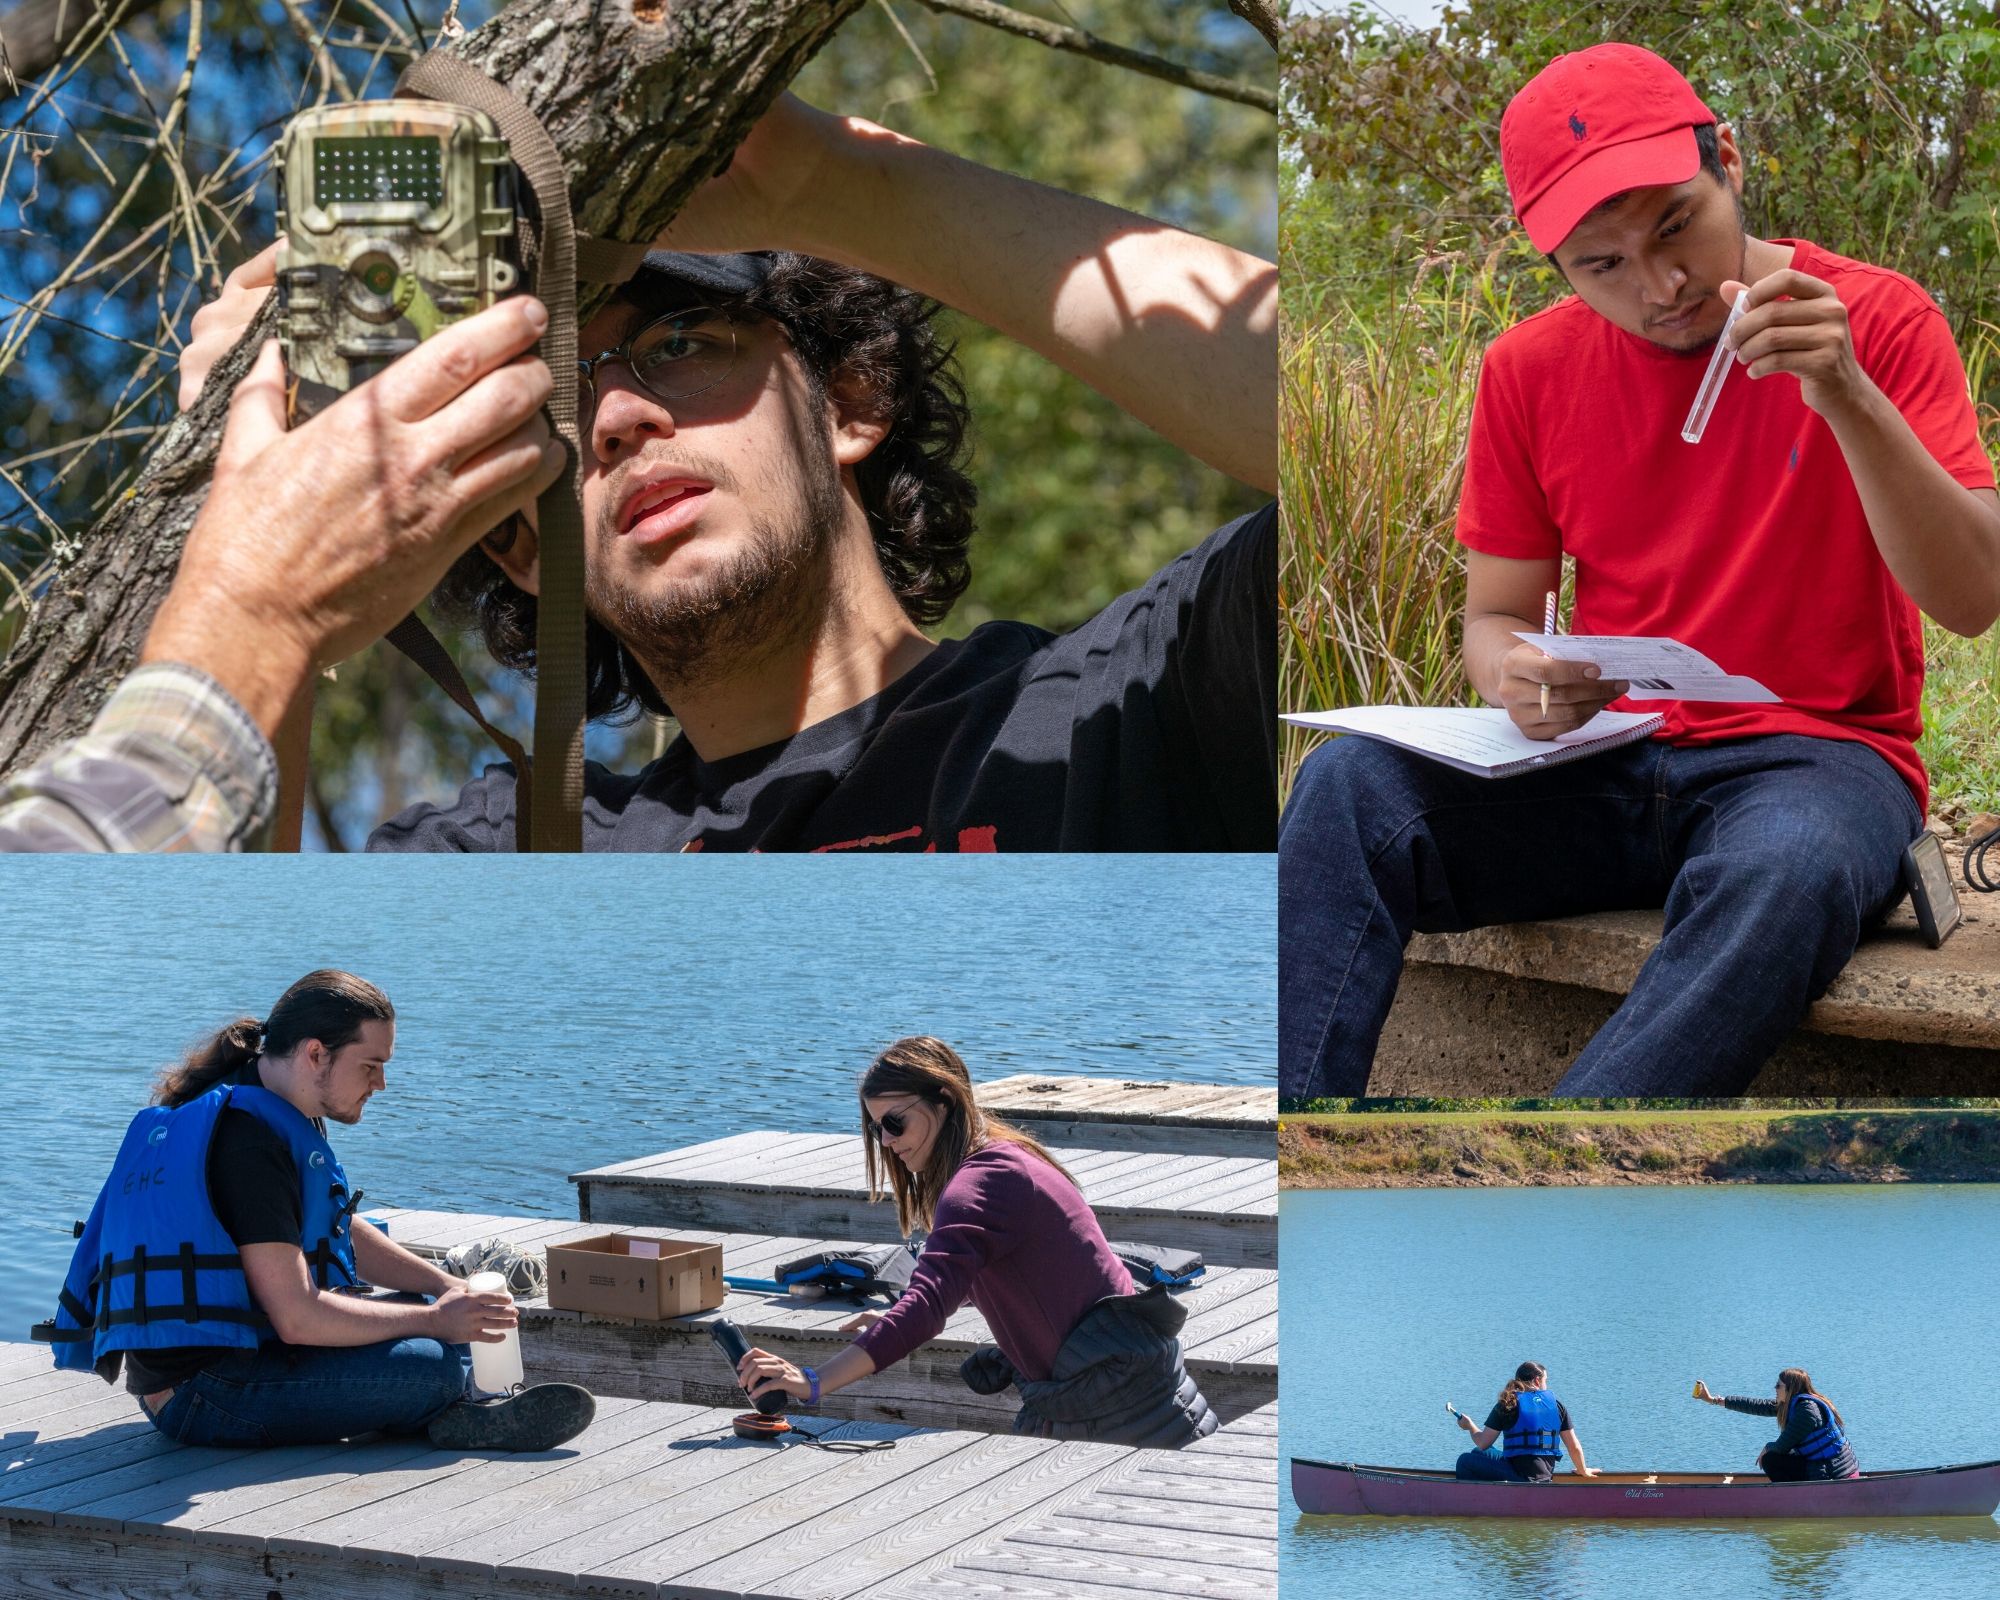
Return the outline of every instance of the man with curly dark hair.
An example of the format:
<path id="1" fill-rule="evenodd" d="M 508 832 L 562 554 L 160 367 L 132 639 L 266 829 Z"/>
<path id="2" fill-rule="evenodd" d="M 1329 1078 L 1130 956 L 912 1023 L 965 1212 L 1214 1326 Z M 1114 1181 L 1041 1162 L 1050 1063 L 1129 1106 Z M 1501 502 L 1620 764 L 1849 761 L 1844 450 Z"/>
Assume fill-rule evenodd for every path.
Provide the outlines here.
<path id="1" fill-rule="evenodd" d="M 935 316 L 947 304 L 1027 344 L 1206 462 L 1254 486 L 1276 490 L 1276 270 L 1267 262 L 1143 218 L 970 164 L 863 121 L 823 114 L 785 97 L 682 213 L 643 271 L 580 331 L 589 711 L 595 718 L 640 708 L 677 719 L 681 737 L 636 775 L 586 764 L 586 849 L 1273 849 L 1275 842 L 1275 507 L 1233 522 L 1068 635 L 1003 621 L 939 644 L 925 636 L 967 586 L 975 491 L 966 471 L 967 407 Z M 461 557 L 436 595 L 510 668 L 533 671 L 537 547 L 529 517 L 516 517 Z M 418 804 L 375 830 L 371 850 L 511 850 L 516 775 L 498 763 L 446 805 Z M 196 345 L 234 342 L 218 317 Z"/>

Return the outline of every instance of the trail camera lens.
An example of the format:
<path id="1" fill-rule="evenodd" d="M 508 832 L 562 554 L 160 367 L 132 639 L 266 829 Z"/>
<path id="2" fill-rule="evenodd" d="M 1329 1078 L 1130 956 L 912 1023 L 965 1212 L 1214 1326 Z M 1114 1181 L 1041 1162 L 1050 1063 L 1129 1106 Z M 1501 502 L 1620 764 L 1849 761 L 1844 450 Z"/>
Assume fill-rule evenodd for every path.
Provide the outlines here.
<path id="1" fill-rule="evenodd" d="M 374 294 L 387 297 L 394 288 L 397 275 L 395 263 L 380 254 L 363 257 L 356 265 L 355 270 L 366 288 Z"/>

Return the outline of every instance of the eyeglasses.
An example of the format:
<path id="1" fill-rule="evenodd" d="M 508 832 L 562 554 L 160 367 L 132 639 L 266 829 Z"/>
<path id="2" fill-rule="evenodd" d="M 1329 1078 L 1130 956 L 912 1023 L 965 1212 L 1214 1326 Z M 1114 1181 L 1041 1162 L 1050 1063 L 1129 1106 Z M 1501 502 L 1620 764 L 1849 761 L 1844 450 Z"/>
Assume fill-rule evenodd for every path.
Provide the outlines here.
<path id="1" fill-rule="evenodd" d="M 643 390 L 662 400 L 684 399 L 709 389 L 726 377 L 735 363 L 737 344 L 735 328 L 722 314 L 712 308 L 700 307 L 669 313 L 642 325 L 620 344 L 589 359 L 579 358 L 578 427 L 587 428 L 596 403 L 595 370 L 609 360 L 625 365 Z"/>
<path id="2" fill-rule="evenodd" d="M 901 1138 L 908 1126 L 908 1109 L 885 1113 L 879 1121 L 870 1117 L 864 1109 L 864 1127 L 878 1142 L 883 1138 Z"/>

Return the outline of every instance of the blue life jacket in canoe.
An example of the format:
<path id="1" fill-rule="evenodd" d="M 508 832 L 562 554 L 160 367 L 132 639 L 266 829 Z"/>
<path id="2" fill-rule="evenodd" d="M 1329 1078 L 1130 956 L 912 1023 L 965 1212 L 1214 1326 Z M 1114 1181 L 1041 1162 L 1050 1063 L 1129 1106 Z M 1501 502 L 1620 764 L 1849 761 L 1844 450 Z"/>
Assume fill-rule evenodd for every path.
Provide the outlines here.
<path id="1" fill-rule="evenodd" d="M 114 1351 L 211 1346 L 253 1347 L 276 1336 L 251 1294 L 237 1246 L 214 1213 L 207 1182 L 208 1153 L 218 1119 L 225 1107 L 251 1113 L 285 1139 L 301 1179 L 302 1245 L 315 1283 L 324 1288 L 357 1283 L 350 1231 L 351 1215 L 361 1196 L 349 1195 L 346 1177 L 326 1138 L 291 1102 L 258 1086 L 221 1085 L 178 1107 L 148 1107 L 133 1120 L 77 1244 L 54 1318 L 34 1328 L 33 1337 L 53 1344 L 58 1369 L 89 1369 Z"/>
<path id="2" fill-rule="evenodd" d="M 1808 1460 L 1817 1462 L 1831 1460 L 1840 1455 L 1847 1445 L 1843 1431 L 1835 1418 L 1830 1404 L 1821 1397 L 1802 1392 L 1792 1395 L 1785 1422 L 1789 1422 L 1790 1409 L 1809 1398 L 1815 1402 L 1822 1416 L 1821 1424 L 1807 1435 L 1796 1448 L 1796 1454 Z"/>
<path id="3" fill-rule="evenodd" d="M 1560 1458 L 1564 1453 L 1560 1439 L 1561 1413 L 1557 1400 L 1547 1390 L 1525 1389 L 1515 1395 L 1517 1414 L 1515 1422 L 1504 1434 L 1502 1454 L 1505 1458 L 1528 1457 Z"/>

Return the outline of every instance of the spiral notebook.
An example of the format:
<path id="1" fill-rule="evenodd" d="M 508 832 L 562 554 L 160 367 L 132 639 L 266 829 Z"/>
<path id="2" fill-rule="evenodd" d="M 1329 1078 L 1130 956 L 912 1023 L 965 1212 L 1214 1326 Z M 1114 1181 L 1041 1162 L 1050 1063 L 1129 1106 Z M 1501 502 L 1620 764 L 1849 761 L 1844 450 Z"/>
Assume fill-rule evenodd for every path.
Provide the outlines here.
<path id="1" fill-rule="evenodd" d="M 1548 741 L 1528 739 L 1502 710 L 1485 708 L 1421 708 L 1379 705 L 1344 708 L 1336 711 L 1285 714 L 1282 720 L 1296 725 L 1378 739 L 1473 774 L 1488 777 L 1505 777 L 1578 760 L 1649 737 L 1665 724 L 1662 714 L 1601 711 L 1581 728 Z"/>

